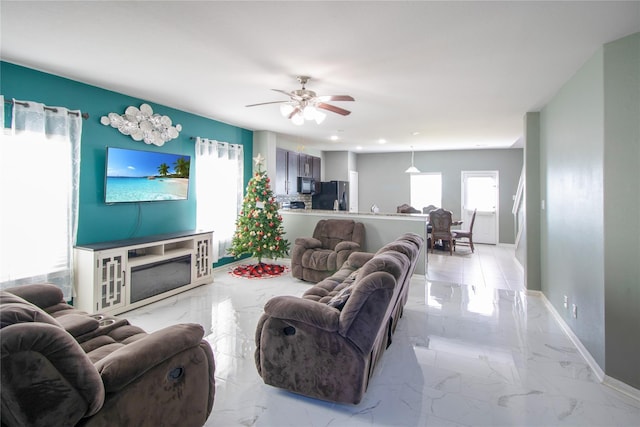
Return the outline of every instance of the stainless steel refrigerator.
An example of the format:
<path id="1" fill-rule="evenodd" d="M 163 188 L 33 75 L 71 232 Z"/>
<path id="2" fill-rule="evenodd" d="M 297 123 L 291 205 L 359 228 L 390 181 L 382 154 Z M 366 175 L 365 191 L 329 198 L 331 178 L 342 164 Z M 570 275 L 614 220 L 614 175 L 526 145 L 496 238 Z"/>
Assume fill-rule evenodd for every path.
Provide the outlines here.
<path id="1" fill-rule="evenodd" d="M 337 201 L 338 210 L 343 211 L 349 211 L 349 183 L 346 181 L 331 181 L 329 182 L 322 182 L 316 183 L 316 192 L 312 197 L 312 209 L 330 210 L 334 210 Z"/>

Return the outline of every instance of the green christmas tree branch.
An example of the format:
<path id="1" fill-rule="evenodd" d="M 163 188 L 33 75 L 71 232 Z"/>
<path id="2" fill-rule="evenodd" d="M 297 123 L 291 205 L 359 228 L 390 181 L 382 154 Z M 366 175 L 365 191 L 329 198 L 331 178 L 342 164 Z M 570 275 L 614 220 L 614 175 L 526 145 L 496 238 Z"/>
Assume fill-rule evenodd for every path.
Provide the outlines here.
<path id="1" fill-rule="evenodd" d="M 278 212 L 277 204 L 270 186 L 270 179 L 262 168 L 262 157 L 260 154 L 254 159 L 258 168 L 247 185 L 242 208 L 236 221 L 236 229 L 232 242 L 232 246 L 228 249 L 229 254 L 237 258 L 248 253 L 258 259 L 258 263 L 262 263 L 262 258 L 276 259 L 287 255 L 291 244 L 282 237 L 285 233 L 282 224 L 282 217 Z"/>

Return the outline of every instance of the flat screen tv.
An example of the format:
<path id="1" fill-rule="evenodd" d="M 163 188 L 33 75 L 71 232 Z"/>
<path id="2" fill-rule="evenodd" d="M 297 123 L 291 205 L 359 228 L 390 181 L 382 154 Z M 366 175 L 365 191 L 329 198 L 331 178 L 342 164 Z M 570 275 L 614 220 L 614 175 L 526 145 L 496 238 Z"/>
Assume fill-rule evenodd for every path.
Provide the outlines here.
<path id="1" fill-rule="evenodd" d="M 186 200 L 188 196 L 190 163 L 190 156 L 187 155 L 107 147 L 105 182 L 105 203 L 149 202 L 175 200 Z"/>

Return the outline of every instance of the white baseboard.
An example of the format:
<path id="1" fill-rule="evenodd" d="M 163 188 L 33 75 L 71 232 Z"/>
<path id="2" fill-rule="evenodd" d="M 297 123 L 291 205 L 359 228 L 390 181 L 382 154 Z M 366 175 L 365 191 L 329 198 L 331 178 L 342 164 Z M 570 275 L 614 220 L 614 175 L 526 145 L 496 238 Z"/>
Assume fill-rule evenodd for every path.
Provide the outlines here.
<path id="1" fill-rule="evenodd" d="M 580 353 L 585 359 L 599 381 L 603 382 L 605 375 L 605 373 L 579 339 L 550 302 L 542 291 L 533 291 L 527 290 L 528 295 L 535 295 L 540 297 L 555 319 L 561 328 L 576 347 Z"/>
<path id="2" fill-rule="evenodd" d="M 540 297 L 555 319 L 561 328 L 576 347 L 594 373 L 597 379 L 603 384 L 634 399 L 640 401 L 640 390 L 614 378 L 607 376 L 586 348 L 550 302 L 542 291 L 527 290 L 527 295 L 536 296 Z"/>
<path id="3" fill-rule="evenodd" d="M 611 377 L 605 375 L 604 379 L 603 384 L 636 400 L 640 401 L 640 390 L 637 389 L 623 382 Z"/>

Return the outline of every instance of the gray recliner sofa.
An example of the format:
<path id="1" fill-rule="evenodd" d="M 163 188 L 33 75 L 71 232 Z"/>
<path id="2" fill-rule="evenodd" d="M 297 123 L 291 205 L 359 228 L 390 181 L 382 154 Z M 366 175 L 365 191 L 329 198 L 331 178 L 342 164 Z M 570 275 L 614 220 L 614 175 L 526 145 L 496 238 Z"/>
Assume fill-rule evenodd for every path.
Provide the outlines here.
<path id="1" fill-rule="evenodd" d="M 1 422 L 3 427 L 16 426 L 202 426 L 210 415 L 215 395 L 214 360 L 211 348 L 203 338 L 203 326 L 196 324 L 178 324 L 149 334 L 125 320 L 105 315 L 89 315 L 65 303 L 60 289 L 50 284 L 22 286 L 0 291 L 1 391 Z"/>
<path id="2" fill-rule="evenodd" d="M 316 225 L 312 237 L 304 237 L 296 238 L 291 256 L 291 271 L 293 277 L 306 281 L 316 283 L 331 275 L 341 268 L 344 263 L 353 252 L 361 251 L 364 245 L 365 233 L 365 228 L 363 224 L 352 220 L 340 219 L 321 219 Z"/>
<path id="3" fill-rule="evenodd" d="M 410 281 L 425 240 L 417 234 L 409 233 L 382 247 L 376 254 L 360 252 L 353 253 L 339 271 L 310 288 L 301 297 L 289 296 L 277 296 L 267 302 L 257 326 L 255 359 L 257 370 L 265 383 L 307 396 L 333 402 L 357 404 L 363 397 L 376 364 L 389 345 L 407 299 Z"/>

